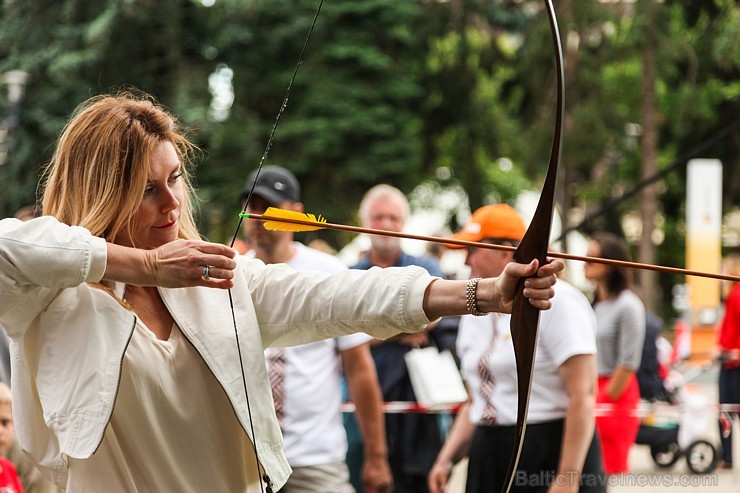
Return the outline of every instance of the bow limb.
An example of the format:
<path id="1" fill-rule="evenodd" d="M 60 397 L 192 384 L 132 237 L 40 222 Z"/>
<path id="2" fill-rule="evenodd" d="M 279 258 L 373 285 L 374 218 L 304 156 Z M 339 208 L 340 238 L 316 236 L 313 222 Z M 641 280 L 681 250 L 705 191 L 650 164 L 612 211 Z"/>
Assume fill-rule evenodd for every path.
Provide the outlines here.
<path id="1" fill-rule="evenodd" d="M 547 262 L 547 252 L 552 220 L 557 172 L 561 154 L 564 95 L 564 77 L 562 48 L 554 8 L 550 0 L 545 0 L 555 50 L 557 93 L 556 123 L 547 174 L 535 214 L 523 238 L 514 255 L 514 261 L 527 264 L 536 258 L 542 266 Z M 511 331 L 517 369 L 518 391 L 517 421 L 515 439 L 510 465 L 504 484 L 504 492 L 508 492 L 513 482 L 521 452 L 526 429 L 526 421 L 533 374 L 539 324 L 540 311 L 531 305 L 522 293 L 524 280 L 520 279 L 513 305 L 511 320 Z"/>

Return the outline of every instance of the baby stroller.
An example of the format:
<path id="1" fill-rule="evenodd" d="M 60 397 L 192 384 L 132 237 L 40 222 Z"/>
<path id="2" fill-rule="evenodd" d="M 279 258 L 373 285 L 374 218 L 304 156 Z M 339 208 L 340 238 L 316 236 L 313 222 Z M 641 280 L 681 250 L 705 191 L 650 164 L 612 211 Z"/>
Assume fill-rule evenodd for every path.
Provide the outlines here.
<path id="1" fill-rule="evenodd" d="M 691 390 L 685 383 L 686 377 L 676 370 L 671 370 L 664 382 L 666 401 L 643 402 L 641 409 L 643 416 L 635 443 L 649 446 L 652 457 L 656 465 L 662 468 L 671 468 L 681 457 L 685 457 L 688 468 L 695 474 L 708 474 L 716 468 L 718 460 L 717 449 L 712 443 L 702 437 L 712 420 L 717 418 L 707 397 Z"/>

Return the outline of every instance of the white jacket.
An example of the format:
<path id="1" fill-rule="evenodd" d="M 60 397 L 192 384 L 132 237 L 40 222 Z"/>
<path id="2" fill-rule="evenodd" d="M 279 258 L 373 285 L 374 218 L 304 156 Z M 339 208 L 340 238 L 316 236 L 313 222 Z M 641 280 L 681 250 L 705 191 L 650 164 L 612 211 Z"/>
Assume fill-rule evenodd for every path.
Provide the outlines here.
<path id="1" fill-rule="evenodd" d="M 98 449 L 115 404 L 124 353 L 134 330 L 136 315 L 119 304 L 112 296 L 86 283 L 100 281 L 106 268 L 106 242 L 82 228 L 65 226 L 49 216 L 23 223 L 13 219 L 0 220 L 0 321 L 11 337 L 13 409 L 19 443 L 46 476 L 61 487 L 67 483 L 67 457 L 87 459 Z M 291 472 L 284 455 L 264 363 L 263 350 L 270 346 L 291 346 L 362 330 L 383 339 L 401 331 L 417 331 L 429 323 L 422 309 L 423 293 L 432 279 L 423 269 L 413 268 L 360 271 L 349 270 L 334 274 L 297 272 L 283 265 L 266 265 L 259 261 L 239 259 L 232 293 L 259 458 L 275 490 L 281 487 Z M 227 291 L 207 288 L 159 289 L 163 300 L 184 335 L 191 342 L 224 389 L 246 433 L 253 442 Z M 122 296 L 123 285 L 114 288 Z"/>

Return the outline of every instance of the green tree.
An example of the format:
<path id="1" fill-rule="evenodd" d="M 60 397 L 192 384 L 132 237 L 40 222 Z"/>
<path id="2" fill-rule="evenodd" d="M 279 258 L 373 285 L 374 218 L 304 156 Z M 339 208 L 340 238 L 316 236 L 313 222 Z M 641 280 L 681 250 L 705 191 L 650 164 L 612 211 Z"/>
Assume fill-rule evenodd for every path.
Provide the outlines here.
<path id="1" fill-rule="evenodd" d="M 189 83 L 200 87 L 200 104 L 208 104 L 207 87 L 191 78 L 196 68 L 187 62 L 183 47 L 187 21 L 195 6 L 190 2 L 156 2 L 144 1 L 122 2 L 114 0 L 69 0 L 62 2 L 30 0 L 4 2 L 0 14 L 0 70 L 23 69 L 31 75 L 27 95 L 22 104 L 17 139 L 20 144 L 0 173 L 9 190 L 19 190 L 3 196 L 0 213 L 9 216 L 14 208 L 33 200 L 40 167 L 51 158 L 54 142 L 71 112 L 78 104 L 92 95 L 123 86 L 132 86 L 153 94 L 166 106 L 174 106 L 179 93 L 197 94 L 198 90 L 189 90 L 182 87 Z M 198 104 L 197 99 L 190 97 L 190 107 Z"/>
<path id="2" fill-rule="evenodd" d="M 472 208 L 490 201 L 512 201 L 521 190 L 540 184 L 550 150 L 555 108 L 553 52 L 542 0 L 454 0 L 447 2 L 399 2 L 391 0 L 332 0 L 325 3 L 267 161 L 291 168 L 303 182 L 307 207 L 337 222 L 351 221 L 362 193 L 376 182 L 390 182 L 408 193 L 420 183 L 466 190 Z M 17 145 L 0 168 L 0 214 L 7 216 L 34 198 L 40 167 L 50 158 L 55 140 L 75 106 L 93 94 L 128 85 L 146 90 L 180 116 L 203 151 L 197 173 L 204 231 L 214 240 L 227 241 L 234 226 L 244 178 L 258 165 L 317 5 L 318 0 L 218 0 L 214 2 L 138 0 L 7 0 L 0 5 L 0 73 L 19 68 L 32 75 L 13 136 Z M 557 202 L 562 212 L 580 209 L 587 219 L 580 230 L 615 229 L 638 207 L 634 193 L 646 147 L 640 142 L 643 57 L 644 14 L 631 2 L 555 2 L 566 56 L 566 128 Z M 684 161 L 700 148 L 702 157 L 718 157 L 725 165 L 725 210 L 740 202 L 740 78 L 740 10 L 733 0 L 668 0 L 656 4 L 654 70 L 657 139 L 656 222 L 666 235 L 656 261 L 679 266 L 683 263 Z M 335 246 L 342 246 L 350 237 L 327 235 Z M 660 277 L 665 293 L 677 278 Z M 8 111 L 0 89 L 0 112 Z"/>
<path id="3" fill-rule="evenodd" d="M 361 194 L 377 182 L 390 182 L 409 193 L 423 176 L 419 156 L 417 135 L 421 120 L 416 110 L 423 96 L 418 81 L 418 47 L 413 35 L 414 27 L 420 17 L 418 6 L 413 3 L 384 0 L 365 0 L 360 2 L 328 2 L 324 4 L 267 161 L 285 166 L 294 172 L 303 185 L 303 198 L 308 207 L 338 222 L 351 220 Z M 219 174 L 230 173 L 239 180 L 245 179 L 248 171 L 257 167 L 314 14 L 317 2 L 304 0 L 297 2 L 277 2 L 247 12 L 240 19 L 248 35 L 237 36 L 232 30 L 222 30 L 212 41 L 219 51 L 218 60 L 233 68 L 235 101 L 229 121 L 218 124 L 211 123 L 205 143 L 211 155 L 209 166 L 217 165 Z M 223 192 L 233 197 L 242 189 L 231 180 L 223 180 L 215 189 L 228 186 Z M 240 133 L 249 137 L 247 146 L 237 138 Z M 230 156 L 226 162 L 219 161 L 223 153 Z M 210 175 L 206 170 L 201 176 L 206 181 Z"/>

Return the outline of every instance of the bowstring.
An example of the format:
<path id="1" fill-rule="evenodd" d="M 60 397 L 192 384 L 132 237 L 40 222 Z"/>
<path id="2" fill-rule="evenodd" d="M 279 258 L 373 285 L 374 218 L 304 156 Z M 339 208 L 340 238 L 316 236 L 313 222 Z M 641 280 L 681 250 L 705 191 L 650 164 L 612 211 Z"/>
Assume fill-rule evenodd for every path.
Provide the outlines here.
<path id="1" fill-rule="evenodd" d="M 296 65 L 288 85 L 281 105 L 270 133 L 266 146 L 259 162 L 258 168 L 241 212 L 246 212 L 253 194 L 261 170 L 272 146 L 278 125 L 287 106 L 292 87 L 303 61 L 306 50 L 321 10 L 324 0 L 320 0 L 302 48 Z M 239 337 L 231 288 L 228 294 L 240 367 L 242 375 L 243 390 L 245 394 L 247 409 L 252 437 L 252 447 L 255 458 L 260 484 L 260 492 L 265 493 L 264 484 L 266 479 L 260 472 L 260 461 L 256 445 L 256 437 L 249 396 L 246 381 L 243 357 Z M 233 236 L 229 245 L 232 249 L 239 234 L 244 218 L 240 216 Z"/>
<path id="2" fill-rule="evenodd" d="M 286 108 L 292 88 L 298 72 L 302 64 L 305 53 L 323 4 L 325 0 L 320 0 L 299 56 L 299 58 L 288 85 L 281 105 L 272 128 L 264 151 L 259 162 L 255 178 L 252 183 L 243 207 L 242 212 L 246 212 L 255 188 L 259 174 L 260 174 L 273 143 L 277 127 Z M 235 232 L 230 243 L 231 248 L 237 239 L 244 218 L 240 216 Z"/>

